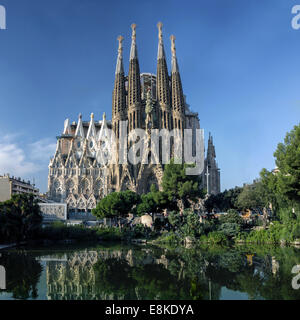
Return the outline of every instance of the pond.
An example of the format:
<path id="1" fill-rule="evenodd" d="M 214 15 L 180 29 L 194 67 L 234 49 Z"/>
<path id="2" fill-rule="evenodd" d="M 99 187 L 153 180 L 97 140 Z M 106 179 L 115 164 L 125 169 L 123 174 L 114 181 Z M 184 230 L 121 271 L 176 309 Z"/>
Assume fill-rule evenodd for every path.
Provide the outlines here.
<path id="1" fill-rule="evenodd" d="M 227 300 L 258 299 L 300 299 L 300 249 L 289 247 L 239 246 L 228 248 L 219 247 L 165 248 L 160 248 L 148 245 L 135 245 L 107 244 L 99 246 L 68 246 L 47 248 L 43 247 L 29 248 L 24 247 L 0 251 L 1 279 L 0 299 L 74 300 L 151 299 Z"/>

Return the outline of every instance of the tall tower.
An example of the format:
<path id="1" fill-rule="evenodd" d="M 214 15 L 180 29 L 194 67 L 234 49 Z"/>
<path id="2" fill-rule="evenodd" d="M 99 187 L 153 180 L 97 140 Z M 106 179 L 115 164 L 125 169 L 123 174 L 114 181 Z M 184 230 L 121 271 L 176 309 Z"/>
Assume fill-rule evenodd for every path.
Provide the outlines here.
<path id="1" fill-rule="evenodd" d="M 205 179 L 202 180 L 205 181 L 204 187 L 208 190 L 207 191 L 208 194 L 216 194 L 220 193 L 220 169 L 219 169 L 216 161 L 216 157 L 215 148 L 213 143 L 213 139 L 210 133 L 209 134 L 207 153 L 207 156 L 205 160 L 205 164 L 204 171 Z"/>
<path id="2" fill-rule="evenodd" d="M 166 60 L 164 48 L 162 32 L 162 27 L 163 25 L 160 21 L 157 25 L 159 33 L 158 34 L 159 41 L 158 45 L 157 64 L 157 94 L 158 110 L 159 128 L 164 128 L 170 130 L 172 129 L 172 118 L 170 104 L 171 106 L 170 99 L 170 93 L 169 78 Z"/>
<path id="3" fill-rule="evenodd" d="M 131 24 L 132 32 L 132 39 L 130 55 L 130 59 L 128 79 L 128 97 L 127 101 L 128 107 L 128 119 L 129 123 L 128 127 L 130 132 L 133 129 L 141 127 L 142 119 L 142 113 L 141 94 L 140 71 L 137 52 L 136 39 L 136 24 Z"/>
<path id="4" fill-rule="evenodd" d="M 124 37 L 120 36 L 116 39 L 119 41 L 118 54 L 116 66 L 115 78 L 112 101 L 112 128 L 115 134 L 116 138 L 119 138 L 119 124 L 121 120 L 126 120 L 127 116 L 126 100 L 125 83 L 125 79 L 123 63 L 123 57 L 122 55 L 123 51 L 122 42 Z"/>
<path id="5" fill-rule="evenodd" d="M 171 91 L 172 101 L 173 123 L 173 127 L 177 129 L 181 129 L 182 134 L 185 127 L 185 103 L 182 86 L 176 54 L 175 41 L 175 36 L 173 35 L 170 37 L 171 41 L 172 62 L 171 79 Z"/>

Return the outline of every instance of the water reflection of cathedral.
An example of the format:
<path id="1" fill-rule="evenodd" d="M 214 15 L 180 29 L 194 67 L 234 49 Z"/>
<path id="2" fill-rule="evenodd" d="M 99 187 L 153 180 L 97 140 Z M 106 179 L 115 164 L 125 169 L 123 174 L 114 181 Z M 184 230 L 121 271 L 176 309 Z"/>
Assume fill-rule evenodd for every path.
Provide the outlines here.
<path id="1" fill-rule="evenodd" d="M 191 260 L 188 251 L 182 257 L 180 253 L 170 257 L 164 250 L 154 251 L 148 248 L 130 249 L 109 250 L 103 249 L 95 251 L 84 250 L 60 255 L 42 256 L 37 259 L 46 264 L 47 300 L 105 300 L 146 299 L 150 296 L 155 299 L 162 299 L 167 296 L 173 298 L 177 296 L 176 288 L 183 289 L 179 298 L 190 298 L 190 295 L 199 299 L 220 299 L 221 289 L 224 285 L 232 290 L 236 291 L 236 277 L 245 277 L 254 280 L 258 277 L 263 283 L 266 279 L 276 279 L 279 269 L 279 262 L 272 255 L 259 256 L 247 253 L 235 253 L 229 252 L 211 257 L 199 254 Z M 220 278 L 220 274 L 226 270 L 228 279 Z M 100 263 L 100 269 L 95 269 L 95 265 Z M 244 291 L 241 284 L 240 291 Z M 134 275 L 134 280 L 130 277 Z"/>
<path id="2" fill-rule="evenodd" d="M 113 294 L 106 294 L 100 291 L 96 284 L 96 276 L 93 266 L 100 260 L 114 259 L 126 261 L 131 267 L 137 264 L 160 264 L 164 266 L 164 268 L 168 268 L 168 261 L 164 255 L 162 255 L 158 258 L 154 258 L 151 254 L 147 254 L 147 250 L 146 250 L 142 260 L 137 261 L 132 249 L 128 250 L 122 250 L 110 251 L 106 250 L 98 251 L 85 251 L 73 253 L 69 255 L 65 254 L 62 256 L 40 257 L 39 260 L 46 262 L 47 300 L 103 300 L 124 299 L 124 296 L 117 296 Z"/>

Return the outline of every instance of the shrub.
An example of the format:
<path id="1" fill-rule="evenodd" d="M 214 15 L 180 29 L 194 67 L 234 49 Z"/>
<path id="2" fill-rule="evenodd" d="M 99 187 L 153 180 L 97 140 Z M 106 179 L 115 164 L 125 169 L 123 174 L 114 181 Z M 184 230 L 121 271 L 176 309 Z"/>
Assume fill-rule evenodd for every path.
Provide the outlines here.
<path id="1" fill-rule="evenodd" d="M 221 224 L 218 230 L 226 236 L 230 238 L 237 236 L 241 230 L 241 226 L 240 225 L 236 223 L 231 223 L 227 222 L 222 224 Z"/>
<path id="2" fill-rule="evenodd" d="M 172 231 L 169 232 L 164 234 L 155 241 L 157 242 L 166 243 L 170 243 L 171 245 L 171 243 L 175 244 L 180 242 L 180 238 Z"/>
<path id="3" fill-rule="evenodd" d="M 245 242 L 262 243 L 280 243 L 282 240 L 288 243 L 295 241 L 296 239 L 300 237 L 300 222 L 295 222 L 290 221 L 289 223 L 282 224 L 277 221 L 270 225 L 269 229 L 256 230 L 252 230 L 249 234 L 244 237 Z M 239 235 L 239 239 L 242 237 Z"/>
<path id="4" fill-rule="evenodd" d="M 243 220 L 241 216 L 240 216 L 236 210 L 231 209 L 229 210 L 228 210 L 227 214 L 221 216 L 220 219 L 219 218 L 221 224 L 224 223 L 235 223 L 241 225 L 243 225 Z"/>
<path id="5" fill-rule="evenodd" d="M 228 243 L 227 238 L 223 233 L 216 231 L 212 232 L 211 232 L 206 236 L 204 235 L 200 237 L 200 241 L 203 242 L 208 242 L 214 244 L 223 245 L 221 244 L 226 244 Z"/>

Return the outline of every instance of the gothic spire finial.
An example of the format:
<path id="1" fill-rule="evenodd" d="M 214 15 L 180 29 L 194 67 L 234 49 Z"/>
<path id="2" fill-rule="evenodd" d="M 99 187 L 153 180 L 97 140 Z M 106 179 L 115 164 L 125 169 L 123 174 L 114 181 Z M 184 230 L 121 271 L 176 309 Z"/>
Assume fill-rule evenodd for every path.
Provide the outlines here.
<path id="1" fill-rule="evenodd" d="M 63 134 L 69 134 L 71 133 L 70 122 L 68 118 L 67 118 L 64 123 L 64 129 Z"/>
<path id="2" fill-rule="evenodd" d="M 78 122 L 75 133 L 76 138 L 78 136 L 82 138 L 84 138 L 84 133 L 82 121 L 82 115 L 80 112 Z"/>
<path id="3" fill-rule="evenodd" d="M 162 30 L 163 24 L 160 22 L 157 23 L 158 31 L 158 36 L 159 40 L 158 49 L 157 59 L 159 60 L 160 59 L 165 59 L 165 55 L 163 43 L 163 37 Z"/>
<path id="4" fill-rule="evenodd" d="M 136 58 L 137 60 L 137 55 L 136 38 L 136 25 L 134 22 L 131 26 L 132 30 L 132 39 L 130 55 L 130 60 L 134 59 Z"/>
<path id="5" fill-rule="evenodd" d="M 157 26 L 159 31 L 159 37 L 158 35 L 160 41 L 161 39 L 162 41 L 162 29 L 163 25 L 162 22 L 158 22 Z"/>
<path id="6" fill-rule="evenodd" d="M 171 44 L 171 48 L 172 56 L 176 56 L 176 53 L 175 40 L 176 39 L 174 35 L 172 35 L 170 36 Z"/>
<path id="7" fill-rule="evenodd" d="M 134 22 L 131 26 L 132 30 L 132 40 L 136 40 L 136 28 L 137 26 Z"/>
<path id="8" fill-rule="evenodd" d="M 123 63 L 123 59 L 122 55 L 123 49 L 122 42 L 124 38 L 122 37 L 124 36 L 119 35 L 117 39 L 119 41 L 118 52 L 118 56 L 117 61 L 115 74 L 119 74 L 124 73 Z"/>
<path id="9" fill-rule="evenodd" d="M 119 35 L 117 39 L 119 43 L 118 52 L 120 55 L 122 53 L 123 49 L 122 43 L 124 39 L 124 37 L 120 35 Z"/>
<path id="10" fill-rule="evenodd" d="M 176 39 L 174 35 L 172 35 L 170 36 L 171 44 L 172 60 L 172 73 L 177 72 L 179 72 L 179 68 L 178 67 L 176 54 L 175 39 Z"/>
<path id="11" fill-rule="evenodd" d="M 91 113 L 90 119 L 91 118 L 89 125 L 89 127 L 87 133 L 86 138 L 89 139 L 96 136 L 96 131 L 94 121 L 94 113 Z"/>

